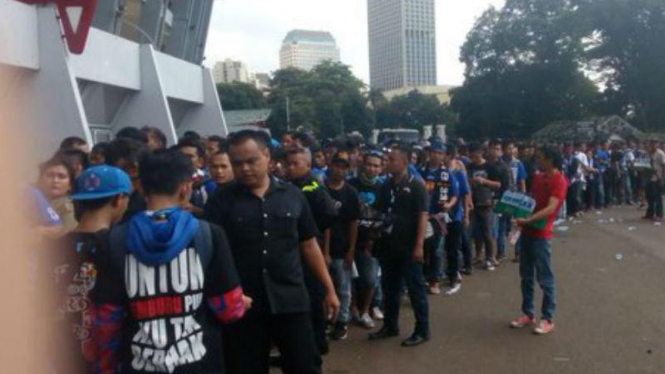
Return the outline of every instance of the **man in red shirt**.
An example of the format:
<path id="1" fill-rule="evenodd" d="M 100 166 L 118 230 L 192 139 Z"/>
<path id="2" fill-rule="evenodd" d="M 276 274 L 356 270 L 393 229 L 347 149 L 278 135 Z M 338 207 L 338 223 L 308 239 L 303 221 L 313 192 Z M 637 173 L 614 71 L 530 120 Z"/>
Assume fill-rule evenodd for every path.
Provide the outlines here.
<path id="1" fill-rule="evenodd" d="M 524 315 L 511 323 L 511 327 L 520 328 L 530 325 L 536 325 L 534 309 L 534 281 L 536 278 L 544 294 L 542 306 L 542 320 L 534 330 L 535 334 L 544 335 L 554 330 L 553 319 L 556 307 L 556 292 L 554 275 L 551 260 L 551 242 L 553 235 L 553 227 L 558 213 L 565 200 L 568 186 L 561 169 L 563 158 L 556 148 L 544 147 L 538 153 L 538 164 L 540 171 L 534 178 L 532 194 L 536 201 L 536 207 L 532 216 L 526 219 L 517 219 L 516 224 L 522 228 L 520 262 L 520 274 L 523 299 L 522 310 Z"/>

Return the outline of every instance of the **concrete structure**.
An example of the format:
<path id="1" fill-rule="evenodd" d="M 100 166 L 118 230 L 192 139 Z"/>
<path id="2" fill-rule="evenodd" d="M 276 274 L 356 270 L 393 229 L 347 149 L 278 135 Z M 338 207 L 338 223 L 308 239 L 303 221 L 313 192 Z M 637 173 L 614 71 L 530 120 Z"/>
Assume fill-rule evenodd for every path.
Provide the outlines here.
<path id="1" fill-rule="evenodd" d="M 214 0 L 100 0 L 98 4 L 93 23 L 95 28 L 117 35 L 141 44 L 149 43 L 156 50 L 187 61 L 199 64 L 203 61 L 204 51 Z"/>
<path id="2" fill-rule="evenodd" d="M 227 59 L 216 63 L 213 69 L 213 78 L 216 83 L 231 83 L 236 82 L 249 83 L 253 83 L 253 80 L 247 66 L 244 62 Z"/>
<path id="3" fill-rule="evenodd" d="M 383 94 L 387 100 L 391 100 L 396 97 L 401 96 L 408 95 L 411 91 L 417 90 L 424 95 L 428 95 L 435 96 L 441 104 L 449 105 L 451 101 L 451 96 L 450 91 L 457 87 L 446 85 L 438 85 L 434 86 L 405 87 L 392 90 L 384 91 Z"/>
<path id="4" fill-rule="evenodd" d="M 431 86 L 437 84 L 436 60 L 436 43 L 435 4 L 434 0 L 368 0 L 368 15 L 370 70 L 370 86 L 375 89 L 390 90 L 410 86 Z"/>
<path id="5" fill-rule="evenodd" d="M 236 132 L 249 129 L 270 132 L 267 128 L 266 122 L 273 110 L 269 109 L 251 109 L 249 110 L 230 110 L 225 112 L 225 116 L 229 132 L 230 133 Z"/>
<path id="6" fill-rule="evenodd" d="M 0 110 L 7 122 L 18 128 L 29 137 L 30 145 L 41 159 L 51 155 L 65 136 L 79 136 L 91 142 L 111 139 L 115 131 L 125 126 L 156 126 L 166 134 L 170 144 L 175 142 L 178 134 L 191 129 L 205 135 L 226 133 L 226 127 L 215 85 L 210 70 L 155 50 L 153 44 L 139 44 L 95 28 L 91 28 L 85 51 L 80 55 L 71 55 L 60 35 L 60 26 L 54 5 L 40 6 L 28 5 L 11 0 L 0 0 L 0 17 L 7 21 L 0 24 L 0 76 L 3 80 L 4 95 L 0 97 Z"/>
<path id="7" fill-rule="evenodd" d="M 270 75 L 267 73 L 257 73 L 254 75 L 256 88 L 260 90 L 265 90 L 269 88 L 270 80 Z"/>
<path id="8" fill-rule="evenodd" d="M 299 30 L 293 30 L 288 33 L 283 42 L 280 52 L 280 68 L 296 68 L 308 71 L 324 61 L 329 60 L 333 62 L 340 62 L 340 52 L 335 40 L 329 32 L 321 31 Z"/>

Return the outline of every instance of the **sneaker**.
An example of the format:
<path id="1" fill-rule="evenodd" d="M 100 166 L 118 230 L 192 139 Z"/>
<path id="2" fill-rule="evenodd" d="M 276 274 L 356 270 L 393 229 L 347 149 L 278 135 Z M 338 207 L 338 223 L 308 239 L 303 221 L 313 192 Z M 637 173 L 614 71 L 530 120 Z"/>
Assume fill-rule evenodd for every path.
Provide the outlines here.
<path id="1" fill-rule="evenodd" d="M 522 328 L 529 325 L 535 325 L 536 321 L 534 317 L 531 317 L 527 315 L 524 315 L 519 318 L 515 320 L 510 323 L 510 327 L 513 328 L 517 329 Z"/>
<path id="2" fill-rule="evenodd" d="M 493 261 L 489 260 L 485 262 L 485 270 L 490 271 L 494 271 L 495 269 L 495 265 L 494 267 Z"/>
<path id="3" fill-rule="evenodd" d="M 539 335 L 544 335 L 549 333 L 553 331 L 555 327 L 554 323 L 548 320 L 544 320 L 540 322 L 540 323 L 535 329 L 534 327 L 533 333 Z"/>
<path id="4" fill-rule="evenodd" d="M 441 293 L 439 283 L 437 282 L 430 282 L 428 286 L 428 293 L 432 295 L 438 295 Z"/>
<path id="5" fill-rule="evenodd" d="M 461 282 L 456 281 L 451 283 L 449 288 L 448 289 L 445 294 L 447 296 L 451 296 L 457 293 L 461 290 Z"/>
<path id="6" fill-rule="evenodd" d="M 461 270 L 461 273 L 465 275 L 469 276 L 473 274 L 473 269 L 471 268 L 465 268 Z"/>
<path id="7" fill-rule="evenodd" d="M 375 323 L 368 313 L 365 313 L 360 317 L 359 322 L 361 326 L 367 329 L 371 329 L 375 327 Z"/>
<path id="8" fill-rule="evenodd" d="M 372 313 L 373 319 L 381 321 L 384 319 L 384 315 L 382 311 L 379 307 L 373 307 L 372 309 Z"/>
<path id="9" fill-rule="evenodd" d="M 347 339 L 348 335 L 348 329 L 346 325 L 342 325 L 340 324 L 335 326 L 335 327 L 330 334 L 330 338 L 333 340 L 343 340 Z"/>

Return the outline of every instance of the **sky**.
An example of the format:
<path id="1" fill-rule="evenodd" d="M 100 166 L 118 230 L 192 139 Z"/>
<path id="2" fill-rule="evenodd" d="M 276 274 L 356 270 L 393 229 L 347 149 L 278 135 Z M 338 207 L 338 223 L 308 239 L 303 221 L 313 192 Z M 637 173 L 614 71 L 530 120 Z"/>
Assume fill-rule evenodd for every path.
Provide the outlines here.
<path id="1" fill-rule="evenodd" d="M 368 36 L 367 23 L 367 0 L 216 0 L 213 9 L 210 29 L 207 42 L 204 64 L 211 67 L 218 61 L 228 58 L 245 62 L 252 72 L 271 72 L 279 69 L 279 50 L 283 39 L 291 29 L 323 30 L 331 32 L 340 48 L 342 62 L 351 66 L 353 73 L 365 82 L 369 82 Z M 436 10 L 438 84 L 459 85 L 463 83 L 464 65 L 459 62 L 459 50 L 476 20 L 489 6 L 502 7 L 506 0 L 436 0 Z"/>

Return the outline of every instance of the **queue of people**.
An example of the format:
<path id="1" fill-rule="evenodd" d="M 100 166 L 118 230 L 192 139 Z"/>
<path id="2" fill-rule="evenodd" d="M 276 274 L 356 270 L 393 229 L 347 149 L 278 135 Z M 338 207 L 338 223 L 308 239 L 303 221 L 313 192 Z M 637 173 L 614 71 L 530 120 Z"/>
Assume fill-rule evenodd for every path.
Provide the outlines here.
<path id="1" fill-rule="evenodd" d="M 166 138 L 157 128 L 124 128 L 112 142 L 91 146 L 79 138 L 66 138 L 56 156 L 40 165 L 38 181 L 30 196 L 36 203 L 32 222 L 53 249 L 41 262 L 42 287 L 51 287 L 55 345 L 71 350 L 72 356 L 49 359 L 50 370 L 57 373 L 268 373 L 271 364 L 278 364 L 285 373 L 320 373 L 330 340 L 345 340 L 352 325 L 369 330 L 369 341 L 400 336 L 399 316 L 402 296 L 407 294 L 414 312 L 415 326 L 401 346 L 414 347 L 431 340 L 429 297 L 453 296 L 462 291 L 463 279 L 482 269 L 490 273 L 505 265 L 514 246 L 513 262 L 519 263 L 522 297 L 521 316 L 509 323 L 512 328 L 531 327 L 536 334 L 552 333 L 557 303 L 555 279 L 551 261 L 553 229 L 559 219 L 615 204 L 649 203 L 645 218 L 662 221 L 662 197 L 665 156 L 658 142 L 615 144 L 607 143 L 539 146 L 500 140 L 447 144 L 435 137 L 416 145 L 394 141 L 378 146 L 363 145 L 360 139 L 348 138 L 319 142 L 306 133 L 285 133 L 279 142 L 260 131 L 242 131 L 225 138 L 187 133 L 168 150 Z M 531 195 L 536 205 L 531 217 L 518 219 L 496 213 L 494 208 L 506 191 Z M 544 297 L 539 321 L 534 306 L 535 282 L 543 289 Z"/>

